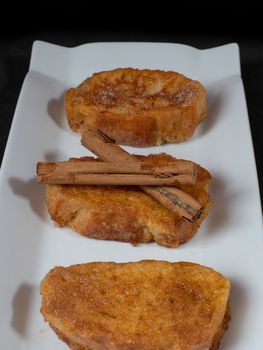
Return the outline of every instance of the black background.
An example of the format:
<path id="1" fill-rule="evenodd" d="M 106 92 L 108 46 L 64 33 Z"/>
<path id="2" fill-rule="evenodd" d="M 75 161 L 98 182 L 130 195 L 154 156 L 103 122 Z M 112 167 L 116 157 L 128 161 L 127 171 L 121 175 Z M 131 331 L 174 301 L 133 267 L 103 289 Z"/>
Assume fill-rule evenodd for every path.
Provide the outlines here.
<path id="1" fill-rule="evenodd" d="M 148 4 L 132 2 L 114 4 L 110 2 L 106 3 L 76 2 L 40 1 L 30 6 L 7 4 L 2 15 L 6 16 L 6 21 L 0 22 L 0 162 L 3 155 L 16 104 L 23 80 L 28 70 L 32 44 L 34 40 L 42 40 L 70 47 L 89 42 L 108 41 L 133 41 L 174 42 L 187 44 L 202 49 L 221 45 L 232 42 L 237 42 L 240 47 L 242 77 L 244 82 L 259 179 L 261 191 L 261 198 L 263 198 L 263 144 L 262 140 L 263 98 L 263 37 L 262 33 L 263 3 L 254 0 L 247 3 L 221 1 L 220 3 L 209 1 L 197 2 L 152 2 Z"/>

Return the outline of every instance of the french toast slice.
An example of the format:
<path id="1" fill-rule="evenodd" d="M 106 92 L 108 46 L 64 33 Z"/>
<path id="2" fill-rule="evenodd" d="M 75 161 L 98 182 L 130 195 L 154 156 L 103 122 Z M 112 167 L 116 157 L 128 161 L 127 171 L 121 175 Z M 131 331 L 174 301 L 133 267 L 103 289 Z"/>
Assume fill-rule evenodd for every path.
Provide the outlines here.
<path id="1" fill-rule="evenodd" d="M 198 229 L 208 212 L 210 205 L 208 190 L 211 177 L 207 170 L 196 164 L 196 184 L 193 186 L 177 186 L 190 195 L 203 205 L 204 210 L 200 217 L 194 223 L 190 223 L 166 208 L 152 197 L 143 191 L 139 187 L 131 186 L 97 186 L 75 185 L 46 185 L 46 201 L 49 212 L 52 219 L 58 226 L 65 226 L 82 235 L 96 239 L 113 240 L 135 243 L 145 243 L 154 241 L 161 245 L 169 247 L 176 247 L 192 238 Z M 142 161 L 146 161 L 155 165 L 172 162 L 176 159 L 169 155 L 163 153 L 157 155 L 135 156 Z M 71 159 L 70 161 L 78 160 L 87 161 L 95 161 L 95 159 L 90 157 L 84 157 L 80 159 Z"/>
<path id="2" fill-rule="evenodd" d="M 142 70 L 130 68 L 121 68 L 108 71 L 95 73 L 76 88 L 69 89 L 65 96 L 65 106 L 68 122 L 71 129 L 82 134 L 90 128 L 99 128 L 119 144 L 141 147 L 184 141 L 192 136 L 197 126 L 207 115 L 206 98 L 206 92 L 203 86 L 198 82 L 190 79 L 176 72 L 155 70 Z"/>
<path id="3" fill-rule="evenodd" d="M 131 263 L 95 262 L 65 267 L 56 267 L 49 272 L 43 280 L 40 288 L 42 297 L 41 312 L 45 320 L 63 341 L 73 350 L 167 350 L 216 350 L 230 318 L 228 303 L 230 288 L 230 282 L 222 275 L 208 267 L 188 262 L 171 263 L 163 261 L 146 260 Z"/>

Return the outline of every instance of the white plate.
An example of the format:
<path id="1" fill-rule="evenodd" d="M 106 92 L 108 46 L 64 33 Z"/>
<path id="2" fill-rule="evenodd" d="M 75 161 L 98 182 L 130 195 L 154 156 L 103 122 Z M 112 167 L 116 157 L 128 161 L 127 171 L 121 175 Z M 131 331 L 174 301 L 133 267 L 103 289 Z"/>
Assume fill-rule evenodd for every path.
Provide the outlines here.
<path id="1" fill-rule="evenodd" d="M 131 43 L 103 43 L 89 44 L 70 49 L 42 42 L 35 42 L 33 48 L 30 69 L 25 79 L 16 110 L 1 170 L 0 187 L 0 222 L 1 232 L 0 255 L 0 349 L 54 349 L 67 349 L 66 345 L 59 341 L 43 320 L 39 312 L 40 303 L 39 282 L 54 265 L 66 265 L 91 261 L 131 261 L 143 259 L 163 259 L 173 261 L 193 261 L 212 267 L 230 278 L 232 282 L 231 302 L 232 308 L 232 320 L 222 342 L 221 350 L 261 350 L 263 342 L 263 276 L 262 272 L 263 260 L 262 224 L 258 184 L 243 86 L 240 76 L 239 49 L 236 43 L 203 51 L 177 44 Z M 197 234 L 192 240 L 176 249 L 169 249 L 153 244 L 142 244 L 137 247 L 124 243 L 101 241 L 84 238 L 66 229 L 55 228 L 48 215 L 44 202 L 43 187 L 35 183 L 35 165 L 38 160 L 63 160 L 71 156 L 80 156 L 88 153 L 81 147 L 79 136 L 68 129 L 63 108 L 63 94 L 68 87 L 76 85 L 93 72 L 128 66 L 132 67 L 171 70 L 178 71 L 203 83 L 207 89 L 208 94 L 209 116 L 200 126 L 191 140 L 183 143 L 150 148 L 127 150 L 144 154 L 166 152 L 181 158 L 191 159 L 209 169 L 213 177 L 211 192 L 213 206 L 207 218 Z"/>

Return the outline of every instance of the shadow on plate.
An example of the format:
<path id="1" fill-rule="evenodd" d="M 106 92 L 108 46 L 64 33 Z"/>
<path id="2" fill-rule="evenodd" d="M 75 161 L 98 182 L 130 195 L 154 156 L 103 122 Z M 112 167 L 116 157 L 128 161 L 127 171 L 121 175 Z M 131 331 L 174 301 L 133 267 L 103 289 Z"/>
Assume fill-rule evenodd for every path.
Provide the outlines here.
<path id="1" fill-rule="evenodd" d="M 244 192 L 240 192 L 234 193 L 229 188 L 229 184 L 227 180 L 221 177 L 212 174 L 212 178 L 210 190 L 211 207 L 208 214 L 207 218 L 205 220 L 207 227 L 207 231 L 210 237 L 214 234 L 220 232 L 226 227 L 234 220 L 233 213 L 235 207 L 239 203 L 240 197 L 244 196 Z M 236 224 L 242 224 L 242 218 L 239 218 L 239 222 Z"/>
<path id="2" fill-rule="evenodd" d="M 11 177 L 9 180 L 9 184 L 13 192 L 17 195 L 25 198 L 29 201 L 30 205 L 30 206 L 33 211 L 40 219 L 45 220 L 47 214 L 45 204 L 44 186 L 42 185 L 37 184 L 37 183 L 35 178 L 30 179 L 29 181 L 25 181 L 15 177 Z"/>
<path id="3" fill-rule="evenodd" d="M 19 334 L 24 337 L 26 336 L 28 324 L 30 313 L 30 309 L 32 304 L 31 302 L 32 300 L 34 287 L 31 285 L 27 283 L 22 283 L 17 290 L 13 298 L 12 303 L 12 310 L 13 312 L 11 322 L 11 327 Z"/>
<path id="4" fill-rule="evenodd" d="M 229 194 L 226 193 L 226 185 L 221 177 L 217 176 L 212 176 L 210 191 L 211 208 L 210 209 L 207 216 L 206 221 L 208 229 L 209 235 L 213 234 L 217 232 L 227 225 L 229 219 L 231 219 L 230 214 L 231 216 L 231 208 L 229 208 L 230 204 L 228 198 Z"/>
<path id="5" fill-rule="evenodd" d="M 231 309 L 231 319 L 228 325 L 228 328 L 222 340 L 222 348 L 229 350 L 233 348 L 233 347 L 241 337 L 242 332 L 244 332 L 243 320 L 245 320 L 248 306 L 247 296 L 244 288 L 236 281 L 231 279 L 230 307 Z"/>
<path id="6" fill-rule="evenodd" d="M 43 161 L 52 162 L 66 161 L 69 157 L 69 156 L 64 153 L 57 151 L 49 151 L 44 153 L 44 157 Z"/>
<path id="7" fill-rule="evenodd" d="M 70 129 L 68 125 L 67 124 L 67 120 L 64 105 L 64 97 L 66 90 L 60 95 L 61 96 L 57 99 L 53 98 L 48 102 L 47 108 L 47 112 L 50 117 L 55 123 L 56 125 L 66 131 L 70 131 Z"/>
<path id="8" fill-rule="evenodd" d="M 215 127 L 216 123 L 217 123 L 220 116 L 221 110 L 221 108 L 223 104 L 224 103 L 222 94 L 219 93 L 221 92 L 209 92 L 209 89 L 207 95 L 208 114 L 206 118 L 204 120 L 198 127 L 198 136 L 200 137 L 206 134 Z"/>

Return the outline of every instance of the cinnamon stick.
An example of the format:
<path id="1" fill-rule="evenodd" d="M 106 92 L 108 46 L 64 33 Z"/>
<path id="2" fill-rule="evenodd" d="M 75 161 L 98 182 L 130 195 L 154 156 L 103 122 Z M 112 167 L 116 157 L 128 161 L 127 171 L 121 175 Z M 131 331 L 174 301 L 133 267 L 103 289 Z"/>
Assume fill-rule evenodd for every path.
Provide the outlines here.
<path id="1" fill-rule="evenodd" d="M 37 165 L 37 179 L 38 183 L 58 184 L 72 184 L 95 185 L 180 185 L 192 185 L 195 181 L 195 169 L 192 162 L 184 161 L 178 161 L 165 165 L 157 166 L 147 163 L 114 162 L 78 161 L 73 161 L 69 162 L 39 162 Z"/>
<path id="2" fill-rule="evenodd" d="M 62 174 L 55 173 L 51 174 L 37 175 L 37 183 L 56 184 L 86 185 L 109 185 L 113 186 L 120 185 L 127 185 L 125 186 L 134 185 L 146 186 L 167 185 L 172 186 L 184 183 L 189 183 L 192 179 L 192 175 L 180 175 L 164 177 L 158 177 L 153 175 L 129 174 L 90 174 L 68 173 Z"/>
<path id="3" fill-rule="evenodd" d="M 147 193 L 152 195 L 156 200 L 161 201 L 163 205 L 172 211 L 174 211 L 174 204 L 178 205 L 177 212 L 180 216 L 185 218 L 185 210 L 192 216 L 192 223 L 201 215 L 203 209 L 200 205 L 194 198 L 182 191 L 177 188 L 173 187 L 164 187 L 158 186 L 153 188 L 148 188 Z M 200 212 L 201 209 L 201 214 Z"/>
<path id="4" fill-rule="evenodd" d="M 58 162 L 37 162 L 37 174 L 42 175 L 50 173 L 59 173 L 63 174 L 66 172 L 88 174 L 136 174 L 149 174 L 162 177 L 163 176 L 185 175 L 193 175 L 193 181 L 195 181 L 195 168 L 193 162 L 184 160 L 178 160 L 169 163 L 154 165 L 148 162 L 127 162 L 119 161 L 113 162 L 85 161 L 87 160 L 77 161 Z"/>
<path id="5" fill-rule="evenodd" d="M 158 186 L 153 187 L 149 186 L 140 186 L 144 191 L 149 194 L 161 203 L 167 208 L 178 215 L 192 223 L 196 221 L 200 216 L 203 210 L 203 206 L 194 199 L 194 198 L 178 189 Z M 84 133 L 81 140 L 82 145 L 91 151 L 104 161 L 111 162 L 120 161 L 134 163 L 140 163 L 140 161 L 121 148 L 110 138 L 100 130 L 91 129 Z"/>

